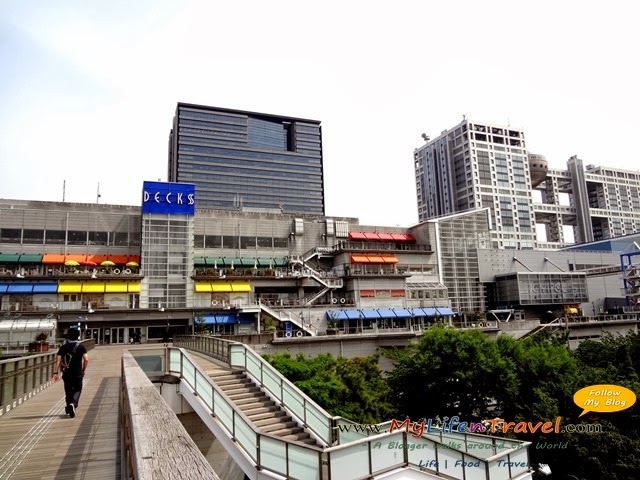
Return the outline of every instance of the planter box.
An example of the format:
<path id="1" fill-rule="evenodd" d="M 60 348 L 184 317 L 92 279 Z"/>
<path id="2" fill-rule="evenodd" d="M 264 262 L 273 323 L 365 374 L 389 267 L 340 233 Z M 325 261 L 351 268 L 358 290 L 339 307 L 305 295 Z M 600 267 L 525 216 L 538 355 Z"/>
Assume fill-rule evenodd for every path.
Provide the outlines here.
<path id="1" fill-rule="evenodd" d="M 46 343 L 33 342 L 29 344 L 29 351 L 32 352 L 48 352 L 49 350 L 49 345 L 50 344 Z"/>

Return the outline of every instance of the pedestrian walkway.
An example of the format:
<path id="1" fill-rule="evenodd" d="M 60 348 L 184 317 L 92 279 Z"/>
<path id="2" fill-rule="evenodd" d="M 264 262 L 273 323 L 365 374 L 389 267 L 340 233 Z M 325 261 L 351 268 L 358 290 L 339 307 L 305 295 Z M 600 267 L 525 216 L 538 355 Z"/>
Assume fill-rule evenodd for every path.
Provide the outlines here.
<path id="1" fill-rule="evenodd" d="M 90 361 L 79 406 L 74 419 L 69 418 L 65 413 L 63 381 L 53 384 L 22 404 L 0 417 L 0 480 L 18 480 L 117 479 L 121 478 L 120 452 L 119 397 L 122 351 L 130 346 L 99 346 L 89 352 Z"/>

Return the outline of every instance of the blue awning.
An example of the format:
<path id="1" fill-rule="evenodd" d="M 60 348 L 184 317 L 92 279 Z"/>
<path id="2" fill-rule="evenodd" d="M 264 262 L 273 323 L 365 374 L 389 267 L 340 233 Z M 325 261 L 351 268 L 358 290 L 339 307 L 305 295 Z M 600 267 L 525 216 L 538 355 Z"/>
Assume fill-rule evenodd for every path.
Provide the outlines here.
<path id="1" fill-rule="evenodd" d="M 411 310 L 404 308 L 400 308 L 396 309 L 393 309 L 393 310 L 395 314 L 398 318 L 409 318 L 413 315 L 412 314 Z"/>
<path id="2" fill-rule="evenodd" d="M 10 284 L 7 289 L 6 293 L 10 294 L 12 293 L 21 294 L 32 293 L 33 288 L 34 284 Z"/>
<path id="3" fill-rule="evenodd" d="M 204 316 L 204 324 L 208 325 L 234 324 L 237 323 L 236 314 L 219 313 L 221 314 L 212 314 Z"/>
<path id="4" fill-rule="evenodd" d="M 379 309 L 378 312 L 381 318 L 397 318 L 396 314 L 393 309 Z"/>
<path id="5" fill-rule="evenodd" d="M 328 321 L 335 320 L 345 320 L 347 319 L 346 314 L 343 310 L 329 310 L 327 311 L 326 312 L 326 318 Z"/>
<path id="6" fill-rule="evenodd" d="M 445 316 L 452 316 L 456 314 L 449 308 L 445 307 L 437 307 L 433 309 L 436 310 L 436 315 Z"/>
<path id="7" fill-rule="evenodd" d="M 57 284 L 53 283 L 54 284 L 34 284 L 33 289 L 33 293 L 56 293 L 57 291 Z"/>
<path id="8" fill-rule="evenodd" d="M 8 286 L 8 284 L 0 284 L 0 293 L 6 293 Z"/>
<path id="9" fill-rule="evenodd" d="M 367 319 L 379 319 L 381 318 L 379 314 L 378 310 L 372 309 L 363 309 L 361 310 L 362 314 L 362 318 Z"/>
<path id="10" fill-rule="evenodd" d="M 359 310 L 355 309 L 350 309 L 348 310 L 337 310 L 327 311 L 326 316 L 328 321 L 334 320 L 338 321 L 351 320 L 356 320 L 360 318 L 361 314 Z"/>

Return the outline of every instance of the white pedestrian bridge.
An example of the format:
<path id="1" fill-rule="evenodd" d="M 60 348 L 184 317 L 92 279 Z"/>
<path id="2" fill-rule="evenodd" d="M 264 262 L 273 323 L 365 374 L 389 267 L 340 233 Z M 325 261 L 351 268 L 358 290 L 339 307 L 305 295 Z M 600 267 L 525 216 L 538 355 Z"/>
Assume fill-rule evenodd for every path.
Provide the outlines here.
<path id="1" fill-rule="evenodd" d="M 529 467 L 528 443 L 481 434 L 446 433 L 434 428 L 418 437 L 404 430 L 388 431 L 388 424 L 382 424 L 378 433 L 362 433 L 344 426 L 354 424 L 347 419 L 330 415 L 285 378 L 249 346 L 213 337 L 178 337 L 173 347 L 168 349 L 166 370 L 170 376 L 180 378 L 174 393 L 185 401 L 162 394 L 168 402 L 194 411 L 249 479 L 349 480 L 364 479 L 409 479 L 440 478 L 464 480 L 500 480 L 531 479 L 533 471 Z M 138 358 L 137 362 L 146 370 L 144 358 Z"/>

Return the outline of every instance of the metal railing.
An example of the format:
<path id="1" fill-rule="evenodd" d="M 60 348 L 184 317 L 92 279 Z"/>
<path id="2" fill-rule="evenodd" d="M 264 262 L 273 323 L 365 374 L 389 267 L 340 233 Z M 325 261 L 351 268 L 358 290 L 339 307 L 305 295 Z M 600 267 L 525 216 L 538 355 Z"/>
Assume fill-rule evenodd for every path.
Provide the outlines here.
<path id="1" fill-rule="evenodd" d="M 260 432 L 251 422 L 233 403 L 227 396 L 196 364 L 181 348 L 171 348 L 169 354 L 169 372 L 179 374 L 181 379 L 212 414 L 238 447 L 247 455 L 258 470 L 266 470 L 293 479 L 320 479 L 323 450 L 317 447 L 297 442 L 287 441 L 272 435 Z M 232 353 L 233 345 L 229 345 L 229 355 L 237 357 L 238 352 Z M 209 343 L 211 344 L 225 341 L 218 339 L 211 339 L 218 341 Z M 212 349 L 220 351 L 223 347 L 215 347 Z"/>
<path id="2" fill-rule="evenodd" d="M 366 478 L 399 468 L 407 466 L 459 480 L 478 478 L 490 480 L 505 480 L 530 472 L 527 446 L 531 443 L 477 434 L 464 434 L 430 431 L 417 438 L 406 431 L 396 431 L 364 436 L 353 432 L 339 432 L 338 425 L 355 425 L 348 420 L 330 416 L 255 353 L 243 345 L 216 338 L 196 337 L 177 337 L 175 344 L 203 352 L 217 352 L 218 359 L 228 358 L 229 365 L 243 368 L 263 388 L 300 419 L 304 419 L 310 432 L 334 440 L 324 449 L 282 439 L 259 431 L 247 418 L 181 348 L 171 348 L 169 358 L 170 372 L 179 374 L 181 378 L 226 430 L 238 448 L 242 449 L 258 470 L 266 470 L 291 479 L 308 480 L 351 480 L 357 478 Z M 459 448 L 452 447 L 452 442 L 458 444 Z"/>
<path id="3" fill-rule="evenodd" d="M 302 392 L 279 372 L 254 351 L 243 344 L 215 337 L 181 336 L 174 339 L 174 345 L 191 349 L 210 355 L 219 360 L 223 361 L 233 367 L 241 368 L 254 379 L 257 384 L 275 399 L 294 416 L 302 422 L 305 427 L 324 444 L 329 445 L 333 443 L 333 417 Z"/>
<path id="4" fill-rule="evenodd" d="M 51 384 L 51 381 L 57 350 L 46 353 L 24 356 L 0 361 L 0 415 L 20 404 Z M 92 339 L 81 342 L 86 346 L 87 350 L 95 348 L 95 341 Z"/>
<path id="5" fill-rule="evenodd" d="M 26 356 L 0 361 L 0 414 L 3 414 L 29 398 L 51 381 L 55 359 L 55 352 Z"/>

